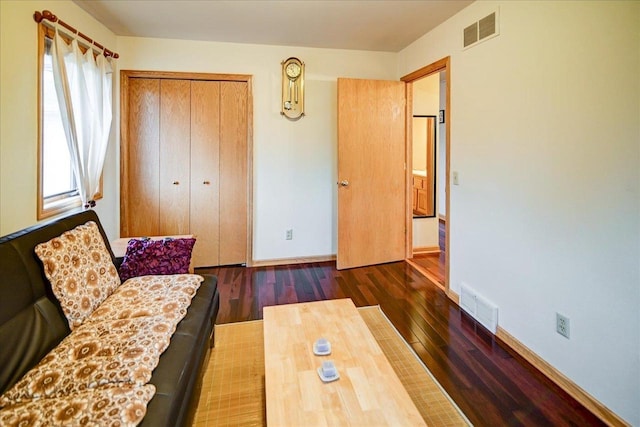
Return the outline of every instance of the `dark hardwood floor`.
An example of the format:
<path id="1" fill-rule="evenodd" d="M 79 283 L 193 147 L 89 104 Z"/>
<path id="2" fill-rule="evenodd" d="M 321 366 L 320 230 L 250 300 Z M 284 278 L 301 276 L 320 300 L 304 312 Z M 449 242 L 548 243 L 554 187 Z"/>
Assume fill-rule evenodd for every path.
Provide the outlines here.
<path id="1" fill-rule="evenodd" d="M 357 306 L 379 305 L 405 339 L 414 349 L 435 377 L 475 426 L 579 426 L 604 425 L 600 420 L 467 315 L 436 286 L 407 263 L 400 262 L 347 270 L 337 271 L 333 262 L 253 268 L 229 267 L 197 269 L 196 273 L 210 273 L 218 276 L 221 302 L 217 323 L 225 323 L 261 319 L 263 306 L 350 297 Z"/>
<path id="2" fill-rule="evenodd" d="M 411 260 L 428 275 L 428 277 L 440 284 L 443 289 L 445 286 L 445 274 L 446 252 L 446 226 L 444 220 L 439 220 L 439 253 L 433 253 L 415 254 Z"/>
<path id="3" fill-rule="evenodd" d="M 416 263 L 418 267 L 424 269 L 429 278 L 435 281 L 443 288 L 445 287 L 445 259 L 446 255 L 443 251 L 438 253 L 433 253 L 415 254 L 411 260 L 412 262 Z"/>

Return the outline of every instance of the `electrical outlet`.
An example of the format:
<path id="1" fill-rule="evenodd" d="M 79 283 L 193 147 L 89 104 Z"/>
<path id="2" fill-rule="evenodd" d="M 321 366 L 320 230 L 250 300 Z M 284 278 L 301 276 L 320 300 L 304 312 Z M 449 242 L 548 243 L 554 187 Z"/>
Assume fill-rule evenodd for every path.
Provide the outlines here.
<path id="1" fill-rule="evenodd" d="M 293 238 L 293 231 L 292 229 L 288 229 L 287 231 L 286 229 L 286 240 L 292 240 Z"/>
<path id="2" fill-rule="evenodd" d="M 567 338 L 568 340 L 570 337 L 570 320 L 569 318 L 558 313 L 556 313 L 556 329 L 557 333 Z"/>

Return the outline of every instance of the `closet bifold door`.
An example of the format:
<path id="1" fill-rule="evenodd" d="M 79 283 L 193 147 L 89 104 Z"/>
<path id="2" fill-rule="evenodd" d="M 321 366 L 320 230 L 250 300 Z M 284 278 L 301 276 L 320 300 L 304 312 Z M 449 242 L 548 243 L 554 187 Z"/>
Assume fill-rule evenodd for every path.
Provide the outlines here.
<path id="1" fill-rule="evenodd" d="M 247 140 L 248 135 L 247 114 L 248 84 L 244 82 L 236 82 L 226 81 L 220 83 L 220 189 L 220 265 L 243 264 L 247 262 Z"/>
<path id="2" fill-rule="evenodd" d="M 171 77 L 130 77 L 124 89 L 126 104 L 123 114 L 125 135 L 122 146 L 121 219 L 121 237 L 193 234 L 196 238 L 192 259 L 194 267 L 246 264 L 248 260 L 248 173 L 249 103 L 250 89 L 247 81 L 221 80 L 209 80 Z"/>
<path id="3" fill-rule="evenodd" d="M 220 82 L 215 81 L 191 81 L 191 189 L 190 214 L 191 234 L 196 235 L 196 243 L 193 253 L 193 266 L 219 266 L 219 194 L 220 178 L 219 180 Z"/>
<path id="4" fill-rule="evenodd" d="M 121 211 L 124 217 L 121 235 L 126 236 L 151 236 L 160 234 L 159 221 L 160 201 L 159 178 L 159 149 L 160 145 L 159 126 L 160 96 L 160 79 L 132 78 L 129 83 L 128 122 L 128 138 L 127 180 L 122 189 L 121 199 L 123 204 Z"/>
<path id="5" fill-rule="evenodd" d="M 178 235 L 190 233 L 190 141 L 190 110 L 191 106 L 190 97 L 190 80 L 182 80 L 162 79 L 160 85 L 160 166 L 159 170 L 160 206 L 159 221 L 160 235 Z"/>

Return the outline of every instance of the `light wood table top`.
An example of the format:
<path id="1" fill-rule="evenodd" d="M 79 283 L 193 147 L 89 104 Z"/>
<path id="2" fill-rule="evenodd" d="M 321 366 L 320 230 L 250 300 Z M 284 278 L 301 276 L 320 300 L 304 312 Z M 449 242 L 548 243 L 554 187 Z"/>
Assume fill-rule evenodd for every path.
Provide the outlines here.
<path id="1" fill-rule="evenodd" d="M 267 424 L 271 426 L 402 426 L 422 426 L 426 424 L 368 328 L 350 299 L 326 301 L 263 307 L 264 324 Z M 336 382 L 322 383 L 317 371 L 323 361 L 333 360 L 340 376 Z M 329 356 L 314 356 L 313 343 L 321 336 L 331 342 L 332 352 Z"/>

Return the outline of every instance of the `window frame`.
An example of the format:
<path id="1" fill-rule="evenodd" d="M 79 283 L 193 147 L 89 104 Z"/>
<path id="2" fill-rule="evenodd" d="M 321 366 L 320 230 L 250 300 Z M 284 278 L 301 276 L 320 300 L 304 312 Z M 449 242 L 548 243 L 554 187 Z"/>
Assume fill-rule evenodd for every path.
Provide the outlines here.
<path id="1" fill-rule="evenodd" d="M 45 42 L 45 38 L 53 39 L 54 35 L 54 30 L 42 23 L 38 23 L 38 73 L 37 96 L 38 101 L 37 118 L 37 220 L 41 220 L 72 211 L 82 205 L 81 198 L 77 191 L 67 192 L 44 198 L 43 193 L 44 185 L 43 178 L 44 152 L 43 148 L 44 134 L 43 124 L 44 116 L 44 104 L 43 99 Z M 94 196 L 94 200 L 102 199 L 103 181 L 103 176 L 101 176 L 99 190 Z M 69 43 L 72 40 L 64 34 L 61 34 L 65 42 Z M 86 48 L 82 45 L 81 48 L 85 53 Z"/>

